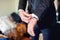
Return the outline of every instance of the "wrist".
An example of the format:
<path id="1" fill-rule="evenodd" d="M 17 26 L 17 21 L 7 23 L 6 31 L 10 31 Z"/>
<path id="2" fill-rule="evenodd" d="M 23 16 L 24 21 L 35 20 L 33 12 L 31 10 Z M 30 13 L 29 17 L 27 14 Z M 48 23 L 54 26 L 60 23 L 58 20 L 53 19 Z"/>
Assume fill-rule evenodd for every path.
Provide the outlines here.
<path id="1" fill-rule="evenodd" d="M 36 24 L 38 20 L 36 18 L 32 18 L 31 22 L 32 20 L 33 22 L 31 23 Z"/>

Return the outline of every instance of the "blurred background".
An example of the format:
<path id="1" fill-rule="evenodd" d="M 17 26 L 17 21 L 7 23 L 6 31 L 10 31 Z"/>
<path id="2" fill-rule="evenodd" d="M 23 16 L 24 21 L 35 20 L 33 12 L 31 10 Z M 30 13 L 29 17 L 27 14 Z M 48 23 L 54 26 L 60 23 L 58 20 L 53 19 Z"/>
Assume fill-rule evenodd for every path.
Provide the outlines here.
<path id="1" fill-rule="evenodd" d="M 0 0 L 0 16 L 8 15 L 13 12 L 17 12 L 18 6 L 18 1 L 20 0 Z"/>
<path id="2" fill-rule="evenodd" d="M 0 0 L 0 16 L 5 16 L 5 15 L 8 15 L 11 14 L 12 12 L 18 12 L 18 3 L 19 3 L 19 0 Z M 56 28 L 56 29 L 54 29 L 53 31 L 56 31 L 53 33 L 54 35 L 53 36 L 55 35 L 54 39 L 55 39 L 55 37 L 57 38 L 56 36 L 58 36 L 59 35 L 60 36 L 59 34 L 60 34 L 60 29 Z M 59 6 L 57 5 L 57 0 L 54 1 L 55 4 L 55 7 L 57 11 L 57 7 Z M 60 24 L 58 25 L 59 28 Z M 59 33 L 58 35 L 56 34 Z M 59 31 L 58 30 L 59 30 Z M 55 34 L 54 33 L 55 33 Z M 58 40 L 58 39 L 57 40 Z"/>

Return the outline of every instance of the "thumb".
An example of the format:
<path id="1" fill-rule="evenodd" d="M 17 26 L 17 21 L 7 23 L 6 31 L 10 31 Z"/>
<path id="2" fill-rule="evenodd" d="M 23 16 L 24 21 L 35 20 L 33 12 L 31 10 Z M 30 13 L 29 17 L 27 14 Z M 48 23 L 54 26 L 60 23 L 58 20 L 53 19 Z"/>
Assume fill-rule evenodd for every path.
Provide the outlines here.
<path id="1" fill-rule="evenodd" d="M 26 17 L 30 20 L 32 17 L 30 14 L 26 13 L 25 16 Z"/>

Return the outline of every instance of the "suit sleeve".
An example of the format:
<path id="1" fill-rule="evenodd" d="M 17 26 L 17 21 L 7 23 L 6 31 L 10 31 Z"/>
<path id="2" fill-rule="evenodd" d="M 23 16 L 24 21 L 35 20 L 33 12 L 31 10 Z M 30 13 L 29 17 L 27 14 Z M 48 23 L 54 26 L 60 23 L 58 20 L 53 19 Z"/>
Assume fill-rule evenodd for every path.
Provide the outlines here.
<path id="1" fill-rule="evenodd" d="M 21 9 L 25 10 L 27 2 L 27 0 L 19 0 L 18 10 Z"/>
<path id="2" fill-rule="evenodd" d="M 34 6 L 35 8 L 33 12 L 37 17 L 38 15 L 39 20 L 42 15 L 43 13 L 44 15 L 44 11 L 49 7 L 50 3 L 50 1 L 48 0 L 37 0 L 35 4 L 37 5 Z"/>

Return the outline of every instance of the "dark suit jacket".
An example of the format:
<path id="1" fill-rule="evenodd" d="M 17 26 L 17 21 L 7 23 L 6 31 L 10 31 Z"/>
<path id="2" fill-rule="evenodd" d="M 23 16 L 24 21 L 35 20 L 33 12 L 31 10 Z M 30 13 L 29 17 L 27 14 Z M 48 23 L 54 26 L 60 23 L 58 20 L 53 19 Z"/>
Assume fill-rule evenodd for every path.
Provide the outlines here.
<path id="1" fill-rule="evenodd" d="M 42 27 L 39 28 L 45 28 L 50 27 L 54 25 L 55 25 L 56 17 L 55 13 L 54 0 L 28 0 L 28 9 L 29 13 L 33 13 L 38 16 L 39 20 L 38 23 L 38 25 Z M 19 8 L 17 9 L 21 9 L 25 10 L 26 6 L 27 0 L 20 0 L 19 3 Z"/>
<path id="2" fill-rule="evenodd" d="M 60 3 L 58 6 L 58 13 L 59 13 L 58 17 L 58 21 L 60 21 Z M 60 1 L 59 0 L 59 2 L 60 2 Z"/>

